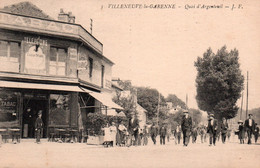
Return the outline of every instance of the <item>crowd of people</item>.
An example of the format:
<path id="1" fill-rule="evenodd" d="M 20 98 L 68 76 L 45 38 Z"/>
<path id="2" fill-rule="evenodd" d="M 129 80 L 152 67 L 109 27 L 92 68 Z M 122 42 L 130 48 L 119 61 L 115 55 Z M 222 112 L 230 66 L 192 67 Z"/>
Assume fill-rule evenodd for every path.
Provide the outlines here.
<path id="1" fill-rule="evenodd" d="M 181 144 L 181 138 L 182 140 L 183 146 L 187 147 L 191 139 L 191 143 L 197 143 L 197 138 L 200 137 L 200 143 L 207 143 L 207 140 L 209 140 L 209 146 L 215 146 L 217 141 L 221 141 L 224 145 L 228 139 L 229 141 L 231 136 L 232 131 L 228 124 L 226 117 L 219 121 L 214 118 L 214 114 L 210 114 L 208 117 L 208 121 L 207 125 L 201 125 L 197 126 L 192 122 L 192 118 L 189 114 L 188 110 L 185 110 L 182 118 L 177 125 L 173 130 L 163 123 L 160 127 L 154 123 L 150 126 L 145 125 L 140 128 L 138 120 L 136 117 L 131 118 L 128 123 L 121 121 L 117 127 L 113 121 L 110 127 L 108 124 L 104 129 L 105 134 L 104 139 L 104 144 L 114 146 L 134 146 L 147 145 L 149 137 L 150 137 L 154 145 L 157 143 L 156 140 L 159 135 L 160 139 L 160 144 L 165 146 L 166 141 L 170 142 L 170 138 L 172 135 L 176 145 Z M 238 131 L 234 131 L 240 141 L 241 144 L 243 144 L 245 139 L 249 140 L 247 141 L 248 145 L 252 143 L 252 136 L 254 135 L 256 144 L 259 134 L 259 128 L 255 122 L 252 118 L 252 114 L 249 114 L 249 118 L 245 121 L 245 125 L 240 119 Z"/>

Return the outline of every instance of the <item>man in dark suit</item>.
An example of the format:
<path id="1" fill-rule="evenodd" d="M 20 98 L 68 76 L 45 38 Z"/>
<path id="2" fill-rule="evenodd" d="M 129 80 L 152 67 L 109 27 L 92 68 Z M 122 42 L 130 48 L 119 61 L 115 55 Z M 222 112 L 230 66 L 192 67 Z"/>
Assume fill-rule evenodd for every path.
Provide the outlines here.
<path id="1" fill-rule="evenodd" d="M 38 143 L 40 143 L 40 139 L 42 135 L 43 131 L 43 124 L 44 126 L 42 119 L 41 120 L 42 114 L 42 110 L 40 110 L 38 114 L 38 117 L 35 122 L 35 126 L 36 138 L 36 143 L 40 144 Z"/>
<path id="2" fill-rule="evenodd" d="M 215 118 L 214 120 L 214 114 L 210 114 L 210 116 L 208 122 L 207 133 L 209 133 L 210 137 L 210 145 L 208 146 L 212 146 L 212 140 L 213 142 L 214 147 L 216 145 L 216 141 L 218 126 L 218 122 Z"/>
<path id="3" fill-rule="evenodd" d="M 154 123 L 153 123 L 150 129 L 150 133 L 152 140 L 154 144 L 155 146 L 156 144 L 156 139 L 158 131 L 157 128 Z"/>
<path id="4" fill-rule="evenodd" d="M 252 118 L 253 115 L 251 114 L 249 114 L 249 118 L 245 120 L 245 129 L 248 135 L 248 144 L 251 144 L 251 141 L 252 133 L 254 133 L 255 127 L 255 122 Z"/>
<path id="5" fill-rule="evenodd" d="M 163 124 L 160 128 L 160 132 L 159 130 L 160 136 L 160 143 L 161 145 L 165 145 L 165 139 L 167 132 L 167 130 L 165 126 Z"/>
<path id="6" fill-rule="evenodd" d="M 183 134 L 183 144 L 184 146 L 188 146 L 190 136 L 192 128 L 192 118 L 189 116 L 188 111 L 189 110 L 184 110 L 184 115 L 182 119 L 181 126 Z"/>
<path id="7" fill-rule="evenodd" d="M 255 142 L 256 144 L 258 139 L 259 133 L 259 126 L 258 128 L 257 123 L 255 123 L 255 129 L 254 134 L 255 138 Z"/>
<path id="8" fill-rule="evenodd" d="M 136 116 L 137 115 L 133 115 L 129 122 L 129 132 L 131 136 L 131 139 L 133 135 L 135 139 L 134 142 L 133 146 L 134 145 L 137 145 L 138 136 L 139 132 L 138 133 L 139 128 L 138 130 L 139 126 L 139 122 Z"/>
<path id="9" fill-rule="evenodd" d="M 222 119 L 221 128 L 221 133 L 222 143 L 225 144 L 227 132 L 229 126 L 228 125 L 226 118 L 223 117 Z"/>

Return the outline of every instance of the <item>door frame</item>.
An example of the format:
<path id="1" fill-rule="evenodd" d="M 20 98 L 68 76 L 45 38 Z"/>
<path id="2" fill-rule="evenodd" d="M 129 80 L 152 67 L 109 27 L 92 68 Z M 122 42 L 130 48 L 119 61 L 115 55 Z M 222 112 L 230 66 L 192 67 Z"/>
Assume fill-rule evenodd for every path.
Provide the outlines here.
<path id="1" fill-rule="evenodd" d="M 45 119 L 44 128 L 46 133 L 46 137 L 43 138 L 47 138 L 48 137 L 49 129 L 48 131 L 49 115 L 49 107 L 50 107 L 49 103 L 50 103 L 49 99 L 50 95 L 48 91 L 34 90 L 32 91 L 22 91 L 21 102 L 21 115 L 20 119 L 21 127 L 21 138 L 23 138 L 23 114 L 26 108 L 25 105 L 25 101 L 28 100 L 43 100 L 45 103 L 45 108 L 47 108 L 43 111 L 45 111 Z M 33 97 L 28 97 L 24 96 L 27 94 L 32 96 Z M 38 96 L 40 95 L 46 96 L 44 97 Z"/>

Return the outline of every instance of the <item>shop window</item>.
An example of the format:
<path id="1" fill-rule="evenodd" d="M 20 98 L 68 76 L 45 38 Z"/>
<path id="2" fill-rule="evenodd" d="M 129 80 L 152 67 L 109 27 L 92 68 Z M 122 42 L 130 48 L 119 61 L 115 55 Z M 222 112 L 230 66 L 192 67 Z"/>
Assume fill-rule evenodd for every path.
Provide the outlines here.
<path id="1" fill-rule="evenodd" d="M 20 52 L 20 44 L 16 42 L 0 41 L 0 60 L 5 61 L 15 62 L 19 62 Z"/>
<path id="2" fill-rule="evenodd" d="M 14 127 L 19 125 L 18 114 L 18 105 L 19 93 L 10 91 L 0 90 L 0 127 Z"/>
<path id="3" fill-rule="evenodd" d="M 70 111 L 70 96 L 66 94 L 51 94 L 50 97 L 50 112 L 49 119 L 50 125 L 54 126 L 65 125 L 69 125 Z"/>
<path id="4" fill-rule="evenodd" d="M 89 57 L 89 77 L 91 78 L 92 77 L 93 69 L 93 59 Z"/>
<path id="5" fill-rule="evenodd" d="M 50 56 L 49 73 L 50 75 L 65 76 L 66 74 L 66 67 L 67 51 L 65 49 L 52 47 L 50 49 Z"/>

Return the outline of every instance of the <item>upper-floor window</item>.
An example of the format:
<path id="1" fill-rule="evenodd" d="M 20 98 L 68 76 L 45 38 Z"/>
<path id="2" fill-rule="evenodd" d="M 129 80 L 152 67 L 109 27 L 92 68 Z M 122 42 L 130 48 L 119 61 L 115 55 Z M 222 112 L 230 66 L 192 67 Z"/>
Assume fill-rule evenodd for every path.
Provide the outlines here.
<path id="1" fill-rule="evenodd" d="M 93 69 L 93 59 L 89 57 L 89 77 L 91 78 L 92 77 Z"/>
<path id="2" fill-rule="evenodd" d="M 50 59 L 49 70 L 49 74 L 53 75 L 64 76 L 66 75 L 66 62 L 67 54 L 67 50 L 62 48 L 51 47 L 50 50 Z"/>
<path id="3" fill-rule="evenodd" d="M 14 42 L 4 41 L 0 41 L 0 60 L 2 61 L 19 62 L 20 52 L 21 48 L 20 50 L 20 43 Z"/>
<path id="4" fill-rule="evenodd" d="M 103 89 L 104 85 L 104 75 L 105 69 L 104 65 L 102 65 L 101 70 L 101 86 Z"/>

